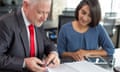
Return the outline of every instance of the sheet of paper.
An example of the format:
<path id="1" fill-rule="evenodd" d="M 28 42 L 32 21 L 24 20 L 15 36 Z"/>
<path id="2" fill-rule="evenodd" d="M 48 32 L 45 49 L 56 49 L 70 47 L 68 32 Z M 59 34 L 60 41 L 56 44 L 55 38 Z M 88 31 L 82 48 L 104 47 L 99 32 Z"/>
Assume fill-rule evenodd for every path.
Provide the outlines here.
<path id="1" fill-rule="evenodd" d="M 58 67 L 54 68 L 48 68 L 49 72 L 111 72 L 98 66 L 93 64 L 94 63 L 91 63 L 86 61 L 82 61 L 80 62 L 76 62 L 68 63 L 60 64 Z"/>
<path id="2" fill-rule="evenodd" d="M 48 71 L 51 72 L 78 72 L 76 71 L 73 69 L 72 69 L 68 66 L 64 64 L 59 65 L 58 67 L 54 68 L 48 68 Z"/>

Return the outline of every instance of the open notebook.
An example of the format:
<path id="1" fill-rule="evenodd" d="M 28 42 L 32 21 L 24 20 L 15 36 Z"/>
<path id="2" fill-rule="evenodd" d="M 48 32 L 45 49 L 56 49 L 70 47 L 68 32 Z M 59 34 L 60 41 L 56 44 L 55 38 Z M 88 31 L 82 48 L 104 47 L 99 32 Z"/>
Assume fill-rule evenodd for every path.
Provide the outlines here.
<path id="1" fill-rule="evenodd" d="M 82 61 L 80 62 L 75 62 L 60 64 L 58 67 L 54 68 L 48 68 L 49 72 L 111 72 L 109 71 L 94 64 L 86 61 Z"/>

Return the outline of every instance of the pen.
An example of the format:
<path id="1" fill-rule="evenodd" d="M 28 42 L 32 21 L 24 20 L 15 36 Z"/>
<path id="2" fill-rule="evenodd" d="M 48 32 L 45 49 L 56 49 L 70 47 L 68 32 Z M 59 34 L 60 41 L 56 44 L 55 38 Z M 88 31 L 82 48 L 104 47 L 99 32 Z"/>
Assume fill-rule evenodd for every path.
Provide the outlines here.
<path id="1" fill-rule="evenodd" d="M 42 67 L 46 67 L 46 65 L 44 64 L 37 64 Z M 43 72 L 49 72 L 48 68 Z"/>
<path id="2" fill-rule="evenodd" d="M 44 67 L 51 65 L 49 64 L 54 64 L 54 62 L 52 60 L 50 63 L 46 65 L 47 64 L 38 64 L 39 66 Z"/>
<path id="3" fill-rule="evenodd" d="M 48 67 L 50 64 L 54 64 L 54 62 L 52 60 L 50 63 L 49 61 L 49 64 L 47 64 Z"/>
<path id="4" fill-rule="evenodd" d="M 46 65 L 44 64 L 37 64 L 41 67 L 46 67 Z"/>
<path id="5" fill-rule="evenodd" d="M 49 63 L 49 64 L 45 65 L 47 64 L 38 64 L 39 66 L 44 67 L 51 65 L 50 64 L 54 64 L 54 62 L 52 61 L 50 62 Z"/>

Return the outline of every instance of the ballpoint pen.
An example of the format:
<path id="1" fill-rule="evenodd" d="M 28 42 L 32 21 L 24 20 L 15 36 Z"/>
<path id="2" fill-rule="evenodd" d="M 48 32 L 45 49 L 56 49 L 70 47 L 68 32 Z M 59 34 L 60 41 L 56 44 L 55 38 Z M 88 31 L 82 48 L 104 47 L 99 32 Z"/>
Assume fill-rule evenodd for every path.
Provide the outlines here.
<path id="1" fill-rule="evenodd" d="M 46 65 L 49 66 L 51 64 L 55 64 L 53 63 L 55 62 L 51 61 Z"/>
<path id="2" fill-rule="evenodd" d="M 46 67 L 46 70 L 43 72 L 49 72 L 48 68 L 46 64 L 37 64 L 42 67 Z"/>

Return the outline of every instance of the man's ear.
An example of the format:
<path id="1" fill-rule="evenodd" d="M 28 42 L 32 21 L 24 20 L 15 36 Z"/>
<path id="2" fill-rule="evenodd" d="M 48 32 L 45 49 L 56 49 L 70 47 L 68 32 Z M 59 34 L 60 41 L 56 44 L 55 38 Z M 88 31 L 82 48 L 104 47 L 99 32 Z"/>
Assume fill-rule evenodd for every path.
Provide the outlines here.
<path id="1" fill-rule="evenodd" d="M 23 3 L 23 7 L 24 9 L 28 9 L 29 5 L 28 1 L 26 0 L 24 0 Z"/>

